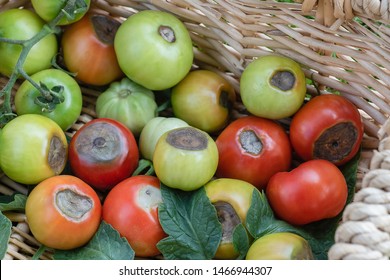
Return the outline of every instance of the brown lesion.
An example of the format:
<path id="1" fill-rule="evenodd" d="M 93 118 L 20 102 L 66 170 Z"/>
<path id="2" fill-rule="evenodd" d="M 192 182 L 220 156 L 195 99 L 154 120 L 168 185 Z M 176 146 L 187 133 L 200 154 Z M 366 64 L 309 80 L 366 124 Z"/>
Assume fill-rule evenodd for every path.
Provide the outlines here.
<path id="1" fill-rule="evenodd" d="M 77 193 L 70 189 L 65 189 L 56 193 L 55 203 L 60 212 L 69 219 L 76 221 L 81 221 L 86 214 L 91 211 L 93 207 L 93 203 L 92 199 L 84 195 Z"/>
<path id="2" fill-rule="evenodd" d="M 60 174 L 63 170 L 65 166 L 67 158 L 67 147 L 63 142 L 60 137 L 54 136 L 51 138 L 50 145 L 48 155 L 48 163 L 50 167 L 54 172 L 56 175 Z"/>
<path id="3" fill-rule="evenodd" d="M 233 232 L 237 225 L 241 223 L 241 221 L 238 215 L 232 205 L 227 202 L 223 201 L 218 201 L 214 203 L 213 204 L 217 212 L 218 219 L 222 226 L 222 238 L 221 242 L 226 243 L 232 243 L 233 241 Z"/>
<path id="4" fill-rule="evenodd" d="M 263 144 L 259 137 L 257 135 L 253 130 L 243 130 L 239 135 L 239 141 L 242 148 L 247 153 L 254 155 L 259 155 L 261 152 L 263 148 Z"/>
<path id="5" fill-rule="evenodd" d="M 97 14 L 91 16 L 91 21 L 93 25 L 93 27 L 99 40 L 104 43 L 109 45 L 113 45 L 114 41 L 115 35 L 120 25 L 120 23 L 114 19 L 103 15 Z"/>
<path id="6" fill-rule="evenodd" d="M 295 75 L 291 72 L 287 70 L 282 70 L 284 71 L 278 71 L 273 74 L 270 80 L 270 84 L 273 86 L 278 88 L 283 91 L 288 91 L 292 89 L 294 87 L 296 79 Z"/>
<path id="7" fill-rule="evenodd" d="M 167 143 L 176 148 L 185 150 L 189 150 L 198 151 L 206 149 L 208 144 L 208 139 L 206 134 L 197 129 L 190 127 L 184 127 L 182 128 L 175 129 L 169 132 L 166 139 Z"/>

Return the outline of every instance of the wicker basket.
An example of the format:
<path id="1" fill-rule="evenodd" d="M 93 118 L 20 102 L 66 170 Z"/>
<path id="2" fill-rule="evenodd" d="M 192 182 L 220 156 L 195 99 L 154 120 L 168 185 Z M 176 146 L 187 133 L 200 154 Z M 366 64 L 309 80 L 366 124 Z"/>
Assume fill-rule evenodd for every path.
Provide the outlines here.
<path id="1" fill-rule="evenodd" d="M 390 39 L 390 9 L 389 0 L 306 0 L 301 3 L 249 0 L 164 0 L 158 1 L 92 0 L 92 7 L 123 19 L 138 11 L 146 9 L 158 9 L 171 12 L 181 19 L 190 31 L 195 47 L 195 64 L 201 68 L 216 71 L 227 78 L 239 93 L 239 78 L 246 65 L 255 58 L 272 53 L 276 53 L 294 59 L 303 66 L 306 76 L 314 81 L 315 85 L 307 85 L 308 92 L 314 95 L 318 93 L 318 88 L 322 92 L 337 91 L 355 104 L 360 110 L 364 120 L 365 130 L 362 152 L 358 168 L 358 177 L 354 201 L 348 205 L 344 212 L 343 219 L 336 232 L 335 243 L 329 251 L 329 259 L 390 259 L 390 183 L 390 150 L 390 124 L 387 120 L 390 112 Z M 15 223 L 5 259 L 30 259 L 40 245 L 30 234 L 24 215 L 16 214 L 10 217 Z M 98 92 L 83 87 L 84 101 L 84 108 L 76 124 L 67 132 L 70 136 L 85 123 L 95 118 L 94 105 Z M 27 193 L 26 187 L 10 180 L 5 175 L 0 175 L 0 194 L 10 194 L 16 191 Z M 0 11 L 29 4 L 28 0 L 0 0 Z M 41 258 L 51 258 L 50 252 L 46 252 Z M 4 85 L 7 80 L 0 76 L 0 84 Z"/>

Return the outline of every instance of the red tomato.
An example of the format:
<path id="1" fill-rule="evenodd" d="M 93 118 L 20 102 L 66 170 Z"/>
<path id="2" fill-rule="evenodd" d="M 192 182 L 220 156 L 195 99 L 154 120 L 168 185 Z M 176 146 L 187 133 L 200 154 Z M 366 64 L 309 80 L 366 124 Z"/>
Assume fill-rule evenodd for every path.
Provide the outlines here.
<path id="1" fill-rule="evenodd" d="M 80 20 L 70 25 L 65 30 L 61 42 L 64 62 L 69 71 L 76 73 L 76 78 L 85 83 L 93 85 L 105 85 L 124 76 L 122 71 L 119 66 L 113 44 L 115 35 L 120 23 L 107 15 L 87 14 Z"/>
<path id="2" fill-rule="evenodd" d="M 290 167 L 292 155 L 289 139 L 284 129 L 274 121 L 263 118 L 252 116 L 246 116 L 238 119 L 229 124 L 221 133 L 216 140 L 219 154 L 219 161 L 216 176 L 221 177 L 240 179 L 246 181 L 261 189 L 265 187 L 270 177 L 277 172 L 283 171 L 287 171 Z"/>
<path id="3" fill-rule="evenodd" d="M 126 238 L 135 252 L 136 256 L 145 257 L 149 257 L 161 254 L 155 245 L 166 236 L 160 224 L 158 217 L 158 205 L 162 202 L 162 198 L 160 190 L 160 182 L 157 177 L 145 175 L 138 175 L 129 178 L 116 185 L 108 194 L 103 205 L 103 220 L 112 225 L 120 234 Z"/>
<path id="4" fill-rule="evenodd" d="M 134 136 L 128 128 L 116 120 L 103 118 L 98 118 L 87 123 L 78 130 L 72 138 L 69 145 L 69 162 L 72 172 L 77 176 L 95 188 L 102 191 L 107 191 L 126 178 L 132 175 L 138 164 L 139 156 L 138 147 Z"/>
<path id="5" fill-rule="evenodd" d="M 99 226 L 101 219 L 101 204 L 98 196 L 94 190 L 88 185 L 77 177 L 66 175 L 58 175 L 47 179 L 38 184 L 31 192 L 27 198 L 25 211 L 28 223 L 32 233 L 37 240 L 46 246 L 56 249 L 68 250 L 79 247 L 87 243 L 93 237 Z"/>
<path id="6" fill-rule="evenodd" d="M 300 109 L 293 117 L 290 128 L 290 137 L 292 146 L 298 156 L 304 160 L 317 159 L 325 159 L 330 161 L 339 166 L 345 163 L 354 157 L 359 150 L 364 132 L 361 116 L 358 110 L 352 103 L 342 96 L 331 94 L 317 96 L 313 98 Z"/>
<path id="7" fill-rule="evenodd" d="M 266 194 L 270 204 L 276 215 L 282 219 L 292 224 L 298 225 L 302 225 L 328 218 L 336 217 L 343 209 L 346 203 L 348 192 L 348 188 L 344 177 L 341 171 L 332 163 L 326 160 L 318 159 L 305 162 L 289 172 L 280 172 L 271 177 L 266 189 Z"/>

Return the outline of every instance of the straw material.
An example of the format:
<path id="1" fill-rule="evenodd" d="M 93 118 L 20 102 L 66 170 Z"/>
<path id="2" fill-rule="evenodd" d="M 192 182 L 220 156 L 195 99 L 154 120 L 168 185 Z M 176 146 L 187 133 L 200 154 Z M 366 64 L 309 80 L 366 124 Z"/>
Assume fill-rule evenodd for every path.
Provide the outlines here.
<path id="1" fill-rule="evenodd" d="M 255 0 L 146 0 L 141 1 L 115 0 L 92 0 L 92 9 L 107 13 L 122 20 L 136 12 L 147 9 L 157 9 L 171 12 L 184 22 L 190 32 L 194 43 L 195 67 L 212 70 L 228 79 L 239 94 L 239 79 L 243 70 L 253 59 L 270 54 L 283 55 L 293 59 L 301 64 L 307 77 L 314 82 L 306 87 L 309 94 L 337 92 L 346 97 L 360 109 L 365 128 L 362 153 L 358 169 L 358 179 L 354 201 L 347 207 L 335 237 L 336 243 L 329 252 L 329 259 L 388 259 L 390 255 L 390 186 L 385 182 L 390 182 L 390 146 L 388 117 L 390 112 L 390 55 L 389 0 L 305 0 L 300 3 L 291 3 Z M 83 87 L 84 101 L 83 112 L 78 121 L 67 133 L 71 135 L 84 124 L 95 117 L 94 103 L 98 93 Z M 8 1 L 0 0 L 0 10 L 27 5 L 29 1 Z M 236 105 L 237 118 L 245 111 L 239 101 Z M 29 251 L 21 248 L 13 251 L 23 254 Z M 10 254 L 14 258 L 22 258 L 15 253 Z M 0 78 L 2 85 L 6 82 L 5 78 Z"/>

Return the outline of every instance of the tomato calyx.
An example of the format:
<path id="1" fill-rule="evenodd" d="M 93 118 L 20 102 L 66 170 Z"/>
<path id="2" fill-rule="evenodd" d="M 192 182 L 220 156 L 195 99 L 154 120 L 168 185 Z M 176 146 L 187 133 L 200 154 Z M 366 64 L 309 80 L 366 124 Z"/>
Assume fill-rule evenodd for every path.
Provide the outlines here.
<path id="1" fill-rule="evenodd" d="M 294 86 L 296 80 L 295 75 L 291 72 L 287 70 L 283 70 L 281 71 L 276 71 L 272 76 L 270 80 L 271 85 L 272 85 L 278 88 L 283 91 L 287 91 L 291 90 Z"/>
<path id="2" fill-rule="evenodd" d="M 108 45 L 113 45 L 116 32 L 121 24 L 119 22 L 109 17 L 103 15 L 99 15 L 97 14 L 92 16 L 91 17 L 91 22 L 98 38 L 100 41 Z"/>
<path id="3" fill-rule="evenodd" d="M 66 161 L 67 149 L 62 143 L 61 139 L 57 136 L 53 136 L 50 142 L 50 145 L 48 155 L 48 163 L 51 168 L 54 172 L 56 174 L 60 174 L 64 168 Z"/>
<path id="4" fill-rule="evenodd" d="M 76 192 L 68 188 L 57 192 L 55 198 L 55 205 L 62 215 L 68 219 L 75 222 L 81 222 L 88 212 L 90 212 L 93 207 L 93 203 L 92 199 L 86 196 Z"/>
<path id="5" fill-rule="evenodd" d="M 208 141 L 207 137 L 203 133 L 198 130 L 191 127 L 183 127 L 169 131 L 166 139 L 167 143 L 176 148 L 186 150 L 198 151 L 203 150 L 207 148 Z"/>
<path id="6" fill-rule="evenodd" d="M 213 203 L 213 204 L 217 212 L 218 219 L 222 226 L 222 236 L 221 243 L 232 243 L 233 241 L 233 233 L 236 226 L 241 223 L 241 222 L 240 218 L 237 213 L 231 204 L 227 202 L 223 201 L 217 201 Z"/>
<path id="7" fill-rule="evenodd" d="M 174 31 L 171 27 L 162 25 L 158 27 L 158 32 L 163 39 L 169 43 L 174 43 L 176 40 L 175 32 Z"/>
<path id="8" fill-rule="evenodd" d="M 348 155 L 350 154 L 354 144 L 357 140 L 358 134 L 356 127 L 352 123 L 348 122 L 341 122 L 332 126 L 324 131 L 317 139 L 314 144 L 313 150 L 313 154 L 314 158 L 321 158 L 326 159 L 332 162 L 338 162 L 344 159 Z"/>
<path id="9" fill-rule="evenodd" d="M 246 153 L 254 155 L 258 155 L 262 152 L 263 146 L 262 141 L 261 141 L 253 130 L 243 130 L 239 135 L 239 142 L 242 148 Z"/>

